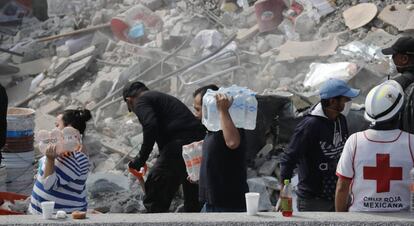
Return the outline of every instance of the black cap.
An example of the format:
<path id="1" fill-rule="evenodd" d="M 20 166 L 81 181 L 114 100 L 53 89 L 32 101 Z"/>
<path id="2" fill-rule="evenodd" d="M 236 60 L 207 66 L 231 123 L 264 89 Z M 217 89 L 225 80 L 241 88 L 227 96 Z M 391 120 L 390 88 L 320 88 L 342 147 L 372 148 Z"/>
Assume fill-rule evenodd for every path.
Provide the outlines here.
<path id="1" fill-rule="evenodd" d="M 140 82 L 132 82 L 134 83 L 129 83 L 124 86 L 123 93 L 123 98 L 126 102 L 126 98 L 129 97 L 135 97 L 138 92 L 139 91 L 144 90 L 148 90 L 144 83 Z"/>
<path id="2" fill-rule="evenodd" d="M 392 46 L 388 48 L 382 49 L 382 53 L 385 55 L 390 55 L 398 53 L 405 54 L 414 54 L 414 38 L 410 37 L 406 36 L 408 37 L 400 37 Z"/>

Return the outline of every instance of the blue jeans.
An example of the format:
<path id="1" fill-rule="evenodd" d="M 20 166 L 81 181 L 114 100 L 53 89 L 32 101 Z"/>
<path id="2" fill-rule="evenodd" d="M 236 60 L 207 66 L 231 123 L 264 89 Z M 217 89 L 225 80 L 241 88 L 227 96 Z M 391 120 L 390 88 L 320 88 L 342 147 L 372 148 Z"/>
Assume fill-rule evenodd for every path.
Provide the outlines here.
<path id="1" fill-rule="evenodd" d="M 212 205 L 205 203 L 202 208 L 201 213 L 216 212 L 244 212 L 247 210 L 245 209 L 232 208 L 226 207 L 220 207 Z"/>

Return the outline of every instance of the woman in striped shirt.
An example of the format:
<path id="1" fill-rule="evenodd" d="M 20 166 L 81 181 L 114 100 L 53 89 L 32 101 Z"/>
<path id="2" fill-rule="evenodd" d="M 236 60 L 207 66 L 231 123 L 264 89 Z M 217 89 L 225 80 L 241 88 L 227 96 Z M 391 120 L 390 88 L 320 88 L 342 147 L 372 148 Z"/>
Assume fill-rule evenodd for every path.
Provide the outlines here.
<path id="1" fill-rule="evenodd" d="M 31 197 L 30 212 L 34 214 L 42 214 L 41 202 L 48 201 L 55 201 L 55 211 L 59 210 L 63 210 L 68 213 L 75 211 L 87 211 L 86 191 L 85 187 L 89 169 L 89 159 L 85 152 L 86 151 L 83 146 L 80 151 L 72 152 L 67 152 L 57 156 L 55 145 L 49 145 L 44 156 L 39 161 L 39 168 L 37 178 L 34 185 Z M 77 129 L 82 136 L 86 128 L 86 122 L 91 119 L 91 115 L 90 110 L 67 110 L 57 116 L 56 127 L 61 130 L 65 127 L 69 126 Z"/>

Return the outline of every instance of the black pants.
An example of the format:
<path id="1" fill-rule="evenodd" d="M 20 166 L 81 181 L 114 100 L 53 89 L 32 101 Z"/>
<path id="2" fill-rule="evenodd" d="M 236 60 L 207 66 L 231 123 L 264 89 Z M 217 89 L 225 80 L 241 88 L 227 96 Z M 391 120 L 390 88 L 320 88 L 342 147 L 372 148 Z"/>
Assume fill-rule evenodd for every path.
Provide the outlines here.
<path id="1" fill-rule="evenodd" d="M 334 212 L 335 210 L 335 205 L 334 200 L 327 200 L 319 198 L 302 198 L 298 197 L 297 200 L 297 205 L 298 211 L 302 212 L 306 211 L 329 212 Z"/>
<path id="2" fill-rule="evenodd" d="M 153 213 L 168 212 L 171 202 L 180 186 L 182 183 L 184 195 L 184 208 L 186 212 L 200 212 L 201 208 L 201 205 L 198 200 L 198 185 L 188 182 L 184 161 L 181 154 L 182 150 L 182 145 L 187 144 L 192 142 L 174 141 L 169 143 L 160 150 L 160 155 L 150 172 L 145 183 L 145 187 L 146 193 L 143 201 L 144 205 L 149 213 Z"/>

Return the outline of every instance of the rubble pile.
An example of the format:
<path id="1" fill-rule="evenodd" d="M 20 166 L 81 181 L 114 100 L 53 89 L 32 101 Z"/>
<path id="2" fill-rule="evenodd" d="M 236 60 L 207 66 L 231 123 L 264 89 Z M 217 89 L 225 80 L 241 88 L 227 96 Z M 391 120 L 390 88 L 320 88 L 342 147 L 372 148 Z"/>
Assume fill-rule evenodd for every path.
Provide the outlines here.
<path id="1" fill-rule="evenodd" d="M 64 109 L 84 107 L 93 111 L 94 121 L 88 128 L 84 142 L 88 149 L 92 165 L 92 172 L 88 184 L 90 207 L 106 212 L 140 212 L 144 210 L 142 203 L 143 192 L 133 178 L 128 178 L 125 165 L 137 152 L 142 141 L 142 129 L 135 116 L 129 114 L 121 96 L 122 86 L 129 81 L 143 81 L 151 88 L 174 95 L 190 106 L 192 101 L 191 94 L 196 87 L 212 83 L 222 86 L 234 84 L 250 88 L 265 96 L 286 94 L 293 101 L 292 111 L 303 109 L 315 103 L 318 86 L 332 74 L 348 81 L 354 87 L 362 89 L 362 94 L 356 102 L 361 103 L 369 89 L 394 72 L 390 66 L 390 60 L 378 51 L 401 35 L 405 35 L 412 29 L 413 5 L 409 1 L 321 0 L 271 1 L 278 5 L 273 12 L 280 20 L 273 24 L 268 24 L 266 14 L 257 13 L 264 1 L 236 1 L 231 5 L 223 6 L 219 0 L 200 1 L 196 0 L 48 0 L 48 19 L 41 21 L 28 14 L 12 25 L 3 21 L 3 11 L 0 17 L 1 48 L 5 50 L 0 54 L 1 64 L 0 81 L 7 89 L 9 96 L 9 106 L 27 106 L 36 110 L 36 130 L 54 128 L 54 115 Z M 277 178 L 278 172 L 278 155 L 283 144 L 275 143 L 273 138 L 268 138 L 264 146 L 252 151 L 254 157 L 248 172 L 250 189 L 261 192 L 260 210 L 270 210 L 275 204 L 281 185 Z M 182 203 L 179 194 L 172 204 L 171 211 L 179 211 Z M 154 146 L 149 165 L 156 160 L 157 151 Z M 9 0 L 21 8 L 17 1 Z"/>

